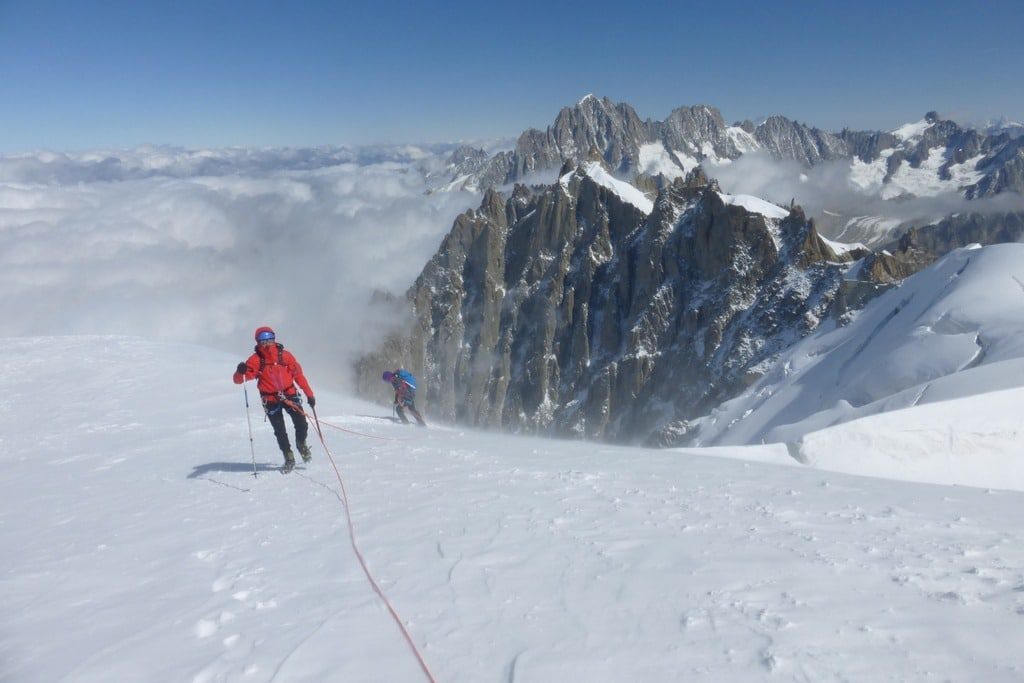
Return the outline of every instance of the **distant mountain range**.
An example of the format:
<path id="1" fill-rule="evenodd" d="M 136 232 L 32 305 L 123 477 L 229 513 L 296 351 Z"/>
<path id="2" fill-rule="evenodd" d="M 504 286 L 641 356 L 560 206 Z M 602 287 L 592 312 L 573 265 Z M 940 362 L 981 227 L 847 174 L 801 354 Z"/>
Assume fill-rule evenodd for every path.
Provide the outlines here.
<path id="1" fill-rule="evenodd" d="M 888 132 L 845 130 L 833 133 L 776 115 L 756 125 L 749 121 L 727 125 L 718 109 L 705 105 L 677 107 L 664 121 L 642 120 L 630 105 L 590 96 L 560 111 L 553 124 L 544 131 L 532 129 L 520 135 L 514 149 L 491 155 L 480 149 L 460 146 L 449 158 L 446 176 L 436 185 L 439 190 L 462 189 L 480 191 L 549 176 L 564 163 L 574 164 L 600 158 L 615 176 L 652 192 L 702 164 L 707 168 L 719 167 L 752 153 L 809 169 L 828 163 L 838 164 L 845 175 L 845 188 L 850 197 L 844 204 L 814 213 L 820 232 L 835 239 L 877 247 L 893 242 L 908 228 L 949 215 L 932 206 L 924 215 L 908 215 L 904 200 L 931 197 L 976 199 L 1024 192 L 1024 125 L 1004 120 L 980 130 L 965 128 L 930 111 L 921 120 Z M 1024 210 L 1024 200 L 1019 200 L 1017 210 Z"/>
<path id="2" fill-rule="evenodd" d="M 1005 121 L 982 130 L 965 129 L 931 111 L 921 120 L 888 132 L 843 130 L 836 134 L 776 115 L 756 125 L 749 121 L 727 125 L 718 109 L 706 105 L 677 107 L 664 121 L 642 120 L 630 105 L 588 95 L 574 106 L 563 108 L 546 131 L 531 129 L 521 134 L 513 150 L 490 155 L 479 149 L 460 147 L 449 157 L 449 187 L 479 190 L 516 183 L 537 171 L 560 168 L 564 162 L 576 164 L 599 155 L 615 175 L 629 179 L 640 173 L 650 176 L 682 177 L 700 163 L 736 160 L 748 152 L 762 152 L 777 160 L 790 160 L 809 167 L 828 161 L 847 160 L 851 163 L 851 180 L 866 191 L 877 191 L 885 198 L 956 191 L 971 199 L 1009 191 L 1024 192 L 1024 142 L 1021 124 Z"/>

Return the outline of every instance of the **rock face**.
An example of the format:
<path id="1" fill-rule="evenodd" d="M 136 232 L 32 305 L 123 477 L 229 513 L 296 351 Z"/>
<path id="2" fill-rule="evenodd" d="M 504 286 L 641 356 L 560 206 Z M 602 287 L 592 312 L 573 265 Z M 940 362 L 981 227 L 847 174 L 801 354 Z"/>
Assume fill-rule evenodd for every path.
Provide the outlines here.
<path id="1" fill-rule="evenodd" d="M 380 368 L 402 362 L 418 375 L 429 413 L 444 420 L 520 431 L 666 444 L 684 441 L 688 422 L 749 385 L 777 353 L 817 326 L 829 313 L 840 287 L 842 266 L 797 206 L 788 212 L 762 202 L 749 211 L 697 171 L 663 188 L 651 207 L 608 181 L 590 165 L 567 171 L 555 185 L 534 189 L 518 184 L 509 197 L 488 190 L 478 209 L 462 214 L 407 295 L 415 321 L 410 332 L 392 340 L 389 350 L 360 364 L 361 386 L 378 385 Z"/>
<path id="2" fill-rule="evenodd" d="M 914 272 L 949 252 L 974 243 L 986 245 L 1021 241 L 1024 236 L 1024 211 L 986 214 L 971 213 L 954 215 L 934 224 L 912 228 L 899 239 L 895 255 L 908 263 L 918 264 Z"/>
<path id="3" fill-rule="evenodd" d="M 774 158 L 793 160 L 807 166 L 812 166 L 822 162 L 852 156 L 849 147 L 845 141 L 835 135 L 791 121 L 781 116 L 772 116 L 755 129 L 754 137 Z"/>
<path id="4" fill-rule="evenodd" d="M 662 123 L 652 125 L 656 138 L 661 141 L 666 149 L 682 152 L 690 157 L 700 160 L 710 156 L 720 159 L 734 159 L 753 147 L 753 128 L 743 131 L 749 138 L 746 145 L 737 144 L 738 138 L 741 142 L 745 137 L 735 132 L 730 136 L 728 127 L 717 109 L 703 105 L 691 107 L 680 107 L 672 111 L 668 118 Z"/>
<path id="5" fill-rule="evenodd" d="M 995 195 L 1005 191 L 1024 192 L 1024 137 L 1018 137 L 1014 139 L 1009 139 L 992 154 L 977 165 L 984 173 L 984 178 L 967 190 L 967 197 L 976 198 Z M 1000 138 L 1009 138 L 1009 134 L 1001 134 Z"/>
<path id="6" fill-rule="evenodd" d="M 871 253 L 857 253 L 858 262 L 848 275 L 843 294 L 846 298 L 844 306 L 859 308 L 861 304 L 852 282 L 870 285 L 865 291 L 873 291 L 873 287 L 898 284 L 904 279 L 925 268 L 944 255 L 956 249 L 973 244 L 987 245 L 1022 241 L 1024 237 L 1024 211 L 1007 211 L 1003 212 L 954 214 L 935 223 L 911 227 L 883 250 Z"/>

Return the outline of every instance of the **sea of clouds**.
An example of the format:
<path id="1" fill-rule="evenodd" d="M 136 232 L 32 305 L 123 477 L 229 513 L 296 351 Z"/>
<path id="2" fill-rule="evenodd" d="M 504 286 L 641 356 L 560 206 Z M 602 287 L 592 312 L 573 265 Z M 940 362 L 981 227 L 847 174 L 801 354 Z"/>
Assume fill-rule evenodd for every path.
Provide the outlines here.
<path id="1" fill-rule="evenodd" d="M 236 352 L 240 361 L 252 350 L 252 331 L 264 323 L 276 328 L 280 340 L 297 353 L 313 381 L 344 389 L 352 359 L 375 346 L 399 321 L 397 311 L 369 304 L 375 290 L 403 294 L 435 251 L 458 214 L 477 205 L 476 195 L 426 192 L 442 171 L 449 147 L 391 146 L 366 148 L 191 150 L 155 147 L 74 154 L 43 152 L 0 157 L 0 337 L 82 334 L 134 335 L 191 342 Z M 168 371 L 177 371 L 181 359 L 173 359 Z"/>
<path id="2" fill-rule="evenodd" d="M 428 192 L 450 180 L 444 166 L 452 145 L 356 147 L 352 148 L 266 149 L 238 148 L 203 150 L 157 147 L 76 153 L 36 152 L 0 157 L 0 337 L 107 333 L 179 340 L 237 352 L 240 361 L 251 349 L 253 329 L 266 323 L 277 329 L 280 338 L 310 368 L 310 376 L 340 390 L 347 387 L 352 361 L 378 345 L 385 335 L 405 322 L 396 308 L 370 303 L 376 291 L 402 295 L 437 249 L 458 213 L 477 207 L 479 196 L 464 192 Z M 820 220 L 830 214 L 883 216 L 898 224 L 931 222 L 956 211 L 1024 210 L 1020 195 L 968 202 L 958 192 L 891 202 L 866 193 L 850 181 L 849 164 L 825 164 L 809 169 L 750 153 L 735 162 L 707 168 L 727 191 L 755 195 L 786 205 L 792 199 Z M 553 182 L 557 170 L 534 177 L 535 182 Z M 820 228 L 831 237 L 841 224 Z"/>

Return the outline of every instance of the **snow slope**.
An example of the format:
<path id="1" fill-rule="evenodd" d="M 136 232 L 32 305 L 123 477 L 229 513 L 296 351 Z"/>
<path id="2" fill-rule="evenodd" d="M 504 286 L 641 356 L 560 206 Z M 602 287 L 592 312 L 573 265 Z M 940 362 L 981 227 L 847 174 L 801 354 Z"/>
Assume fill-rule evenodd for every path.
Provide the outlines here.
<path id="1" fill-rule="evenodd" d="M 782 445 L 700 451 L 657 451 L 393 425 L 386 409 L 319 391 L 317 408 L 324 421 L 388 440 L 327 429 L 326 438 L 346 479 L 359 546 L 438 681 L 489 683 L 562 681 L 887 680 L 1017 681 L 1024 675 L 1024 542 L 1022 493 L 909 483 L 831 473 L 797 464 Z M 258 477 L 254 477 L 241 390 L 228 379 L 238 358 L 196 346 L 114 337 L 6 338 L 6 388 L 0 413 L 0 542 L 5 551 L 0 557 L 0 680 L 13 682 L 212 681 L 420 681 L 426 678 L 355 561 L 333 472 L 319 443 L 312 464 L 282 477 L 269 426 L 252 410 Z M 893 464 L 881 461 L 863 472 L 877 475 Z M 323 368 L 306 367 L 315 387 Z"/>
<path id="2" fill-rule="evenodd" d="M 642 191 L 629 183 L 615 178 L 598 162 L 586 162 L 579 167 L 582 171 L 598 184 L 613 192 L 624 201 L 638 208 L 646 214 L 650 214 L 653 209 L 653 201 L 647 198 Z M 575 173 L 574 171 L 561 176 L 560 183 L 566 188 L 570 180 Z"/>
<path id="3" fill-rule="evenodd" d="M 749 195 L 733 195 L 722 193 L 718 193 L 723 202 L 730 205 L 738 205 L 750 212 L 761 214 L 769 218 L 780 220 L 788 217 L 789 211 L 762 199 Z"/>
<path id="4" fill-rule="evenodd" d="M 739 397 L 720 406 L 701 422 L 700 440 L 704 444 L 733 444 L 796 440 L 813 431 L 882 412 L 1024 386 L 1024 244 L 1005 244 L 957 250 L 873 301 L 845 327 L 822 329 L 785 352 L 771 371 Z M 1005 392 L 965 407 L 988 415 L 995 421 L 1013 421 L 1019 414 L 1019 394 Z M 920 419 L 925 428 L 938 416 L 906 414 L 894 419 L 910 423 Z M 1019 441 L 1008 432 L 1000 448 L 1013 453 L 1021 451 Z"/>
<path id="5" fill-rule="evenodd" d="M 1024 387 L 1000 392 L 988 392 L 954 400 L 925 403 L 911 409 L 888 411 L 807 434 L 791 447 L 792 455 L 802 462 L 833 471 L 856 473 L 884 471 L 890 478 L 1024 490 L 1024 424 L 1018 407 L 1024 404 Z"/>

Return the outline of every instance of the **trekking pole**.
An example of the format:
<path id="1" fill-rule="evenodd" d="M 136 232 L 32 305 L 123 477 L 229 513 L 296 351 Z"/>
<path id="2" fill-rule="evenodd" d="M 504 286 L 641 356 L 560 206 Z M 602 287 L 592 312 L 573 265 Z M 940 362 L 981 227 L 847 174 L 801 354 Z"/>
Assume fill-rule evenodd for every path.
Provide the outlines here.
<path id="1" fill-rule="evenodd" d="M 247 389 L 243 380 L 243 389 L 245 400 L 246 416 L 247 420 L 253 467 L 253 474 L 254 478 L 258 477 L 255 460 L 254 445 L 251 423 Z"/>
<path id="2" fill-rule="evenodd" d="M 312 408 L 314 419 L 314 423 L 319 437 L 322 443 L 323 442 L 323 438 L 321 429 L 318 417 L 316 412 L 315 405 L 311 405 L 311 410 Z"/>

